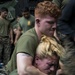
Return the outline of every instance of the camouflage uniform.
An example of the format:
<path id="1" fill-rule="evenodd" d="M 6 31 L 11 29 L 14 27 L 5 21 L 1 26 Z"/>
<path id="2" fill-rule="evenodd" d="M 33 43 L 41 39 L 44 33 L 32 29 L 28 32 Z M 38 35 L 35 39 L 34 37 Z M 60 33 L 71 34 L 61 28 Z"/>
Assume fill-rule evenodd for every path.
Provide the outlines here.
<path id="1" fill-rule="evenodd" d="M 0 61 L 4 63 L 4 65 L 6 65 L 10 58 L 11 50 L 10 49 L 11 47 L 10 44 L 11 46 L 10 42 L 9 33 L 10 29 L 9 31 L 10 26 L 10 22 L 8 20 L 4 19 L 1 19 L 0 17 Z"/>
<path id="2" fill-rule="evenodd" d="M 5 64 L 7 64 L 8 60 L 9 62 L 11 52 L 10 45 L 10 41 L 9 37 L 0 37 L 0 59 L 2 59 L 2 62 Z"/>
<path id="3" fill-rule="evenodd" d="M 1 70 L 0 68 L 0 75 L 9 75 L 3 67 Z"/>

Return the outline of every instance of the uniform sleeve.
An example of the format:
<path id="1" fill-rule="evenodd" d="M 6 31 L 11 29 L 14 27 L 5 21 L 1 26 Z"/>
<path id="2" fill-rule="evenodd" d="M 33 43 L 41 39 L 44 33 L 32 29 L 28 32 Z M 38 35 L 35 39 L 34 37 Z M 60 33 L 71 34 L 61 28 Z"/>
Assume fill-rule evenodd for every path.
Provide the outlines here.
<path id="1" fill-rule="evenodd" d="M 17 53 L 26 53 L 32 56 L 33 58 L 36 50 L 36 48 L 35 41 L 33 37 L 28 36 L 24 36 L 20 38 L 17 44 Z"/>

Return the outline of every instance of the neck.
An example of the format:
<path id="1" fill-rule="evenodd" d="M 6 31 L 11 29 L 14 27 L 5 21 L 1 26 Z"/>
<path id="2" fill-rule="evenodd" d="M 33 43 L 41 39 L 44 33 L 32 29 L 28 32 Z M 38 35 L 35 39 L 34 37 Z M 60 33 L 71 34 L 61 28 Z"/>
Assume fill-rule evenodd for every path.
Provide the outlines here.
<path id="1" fill-rule="evenodd" d="M 41 40 L 42 35 L 39 30 L 37 26 L 35 24 L 35 30 L 37 34 L 39 41 Z"/>
<path id="2" fill-rule="evenodd" d="M 1 16 L 0 17 L 1 19 L 5 19 Z"/>
<path id="3" fill-rule="evenodd" d="M 2 19 L 7 19 L 1 16 L 0 17 Z"/>

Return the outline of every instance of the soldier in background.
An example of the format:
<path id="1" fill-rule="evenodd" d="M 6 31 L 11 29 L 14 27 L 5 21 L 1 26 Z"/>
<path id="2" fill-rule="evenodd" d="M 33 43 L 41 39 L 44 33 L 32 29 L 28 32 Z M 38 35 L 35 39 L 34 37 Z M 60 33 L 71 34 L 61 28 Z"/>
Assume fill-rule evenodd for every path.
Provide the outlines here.
<path id="1" fill-rule="evenodd" d="M 28 30 L 33 27 L 34 27 L 35 20 L 34 16 L 30 14 L 30 11 L 28 7 L 26 7 L 22 9 L 22 18 L 18 21 L 19 23 L 20 31 L 21 29 L 22 33 L 26 32 Z"/>
<path id="2" fill-rule="evenodd" d="M 20 35 L 20 31 L 18 30 L 19 22 L 18 24 L 19 19 L 23 16 L 20 14 L 19 13 L 13 22 L 11 22 L 11 24 L 13 31 L 13 43 L 11 45 L 11 55 L 12 55 L 16 42 L 16 38 L 18 41 L 19 37 L 17 39 L 17 35 Z"/>
<path id="3" fill-rule="evenodd" d="M 12 23 L 13 27 L 13 31 L 14 37 L 13 35 L 14 39 L 13 37 L 14 41 L 14 45 L 15 45 L 17 40 L 20 38 L 16 36 L 21 35 L 21 33 L 18 29 L 19 23 L 18 24 L 19 19 L 23 16 L 20 14 L 18 15 L 17 16 L 16 20 Z"/>
<path id="4" fill-rule="evenodd" d="M 19 20 L 18 23 L 18 25 L 17 30 L 18 28 L 15 38 L 15 45 L 17 41 L 21 34 L 22 34 L 28 30 L 34 27 L 35 21 L 35 19 L 33 15 L 31 15 L 28 7 L 24 7 L 26 8 L 22 9 L 22 16 Z"/>
<path id="5" fill-rule="evenodd" d="M 75 75 L 75 12 L 74 14 L 75 10 L 75 0 L 53 0 L 53 2 L 55 2 L 62 10 L 62 14 L 59 19 L 58 22 L 57 26 L 58 26 L 59 33 L 59 37 L 63 46 L 68 49 L 64 50 L 66 51 L 65 56 L 64 54 L 65 58 L 62 58 L 62 63 L 65 65 L 62 67 L 62 71 L 67 75 Z"/>
<path id="6" fill-rule="evenodd" d="M 2 64 L 3 62 L 5 66 L 6 65 L 10 58 L 11 50 L 11 45 L 13 42 L 13 38 L 12 29 L 10 25 L 10 23 L 6 18 L 8 13 L 8 9 L 4 7 L 2 7 L 0 11 L 1 15 L 0 13 L 0 61 Z"/>

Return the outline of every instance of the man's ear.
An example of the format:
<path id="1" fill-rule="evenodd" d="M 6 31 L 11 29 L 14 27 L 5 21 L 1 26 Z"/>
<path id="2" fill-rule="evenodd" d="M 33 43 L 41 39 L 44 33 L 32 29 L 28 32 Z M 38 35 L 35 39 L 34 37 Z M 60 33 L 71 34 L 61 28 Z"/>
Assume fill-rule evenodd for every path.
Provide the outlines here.
<path id="1" fill-rule="evenodd" d="M 39 24 L 40 23 L 40 19 L 36 19 L 36 24 Z"/>
<path id="2" fill-rule="evenodd" d="M 40 26 L 40 19 L 36 19 L 36 23 L 39 28 Z"/>

